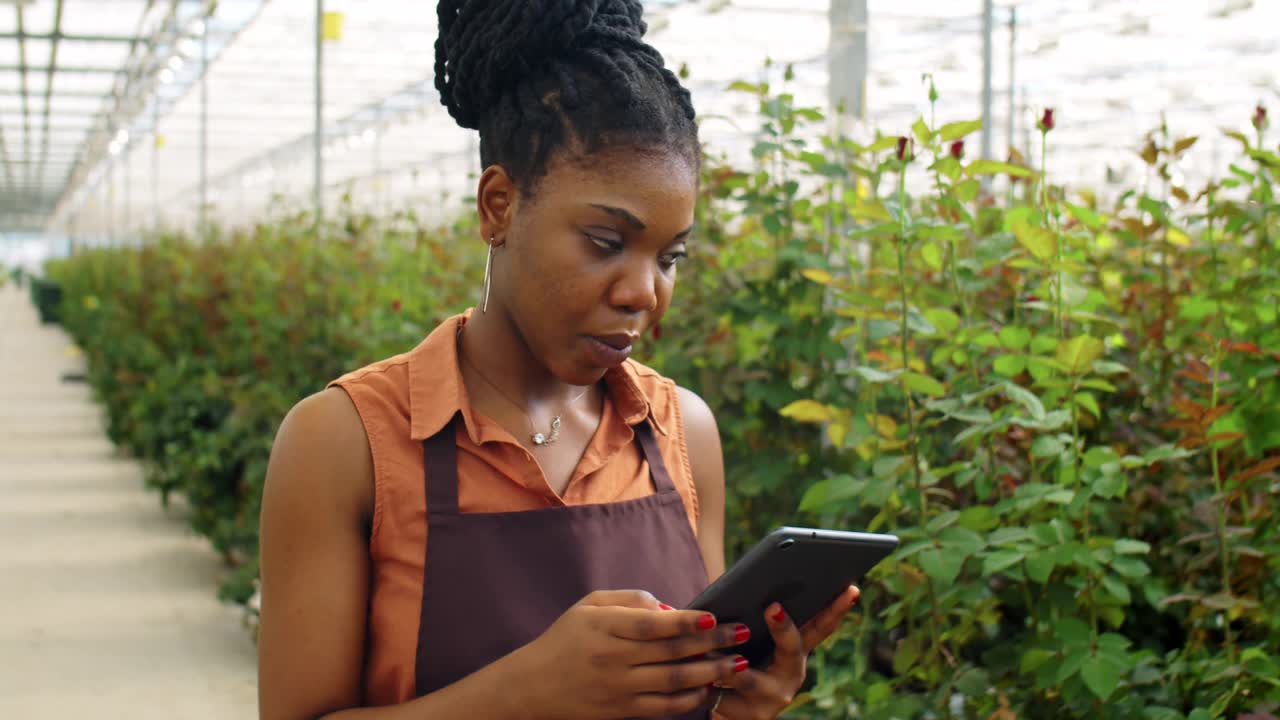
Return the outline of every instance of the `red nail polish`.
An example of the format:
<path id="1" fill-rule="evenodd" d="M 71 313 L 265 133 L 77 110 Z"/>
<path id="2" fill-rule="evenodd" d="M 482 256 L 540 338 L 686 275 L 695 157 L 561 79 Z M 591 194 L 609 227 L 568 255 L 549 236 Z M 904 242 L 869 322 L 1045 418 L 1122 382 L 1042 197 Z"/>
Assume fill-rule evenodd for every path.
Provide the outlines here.
<path id="1" fill-rule="evenodd" d="M 734 669 L 735 673 L 740 673 L 746 670 L 749 666 L 749 662 L 743 657 L 739 656 L 734 660 Z"/>
<path id="2" fill-rule="evenodd" d="M 716 620 L 711 614 L 704 614 L 698 618 L 697 623 L 698 627 L 703 630 L 710 630 L 716 626 Z"/>
<path id="3" fill-rule="evenodd" d="M 861 595 L 860 590 L 855 590 L 854 595 L 850 603 L 851 606 L 855 604 L 859 601 Z"/>
<path id="4" fill-rule="evenodd" d="M 785 611 L 780 605 L 778 611 L 772 615 L 772 619 L 776 622 L 780 623 L 784 621 L 786 617 Z"/>
<path id="5" fill-rule="evenodd" d="M 734 633 L 735 641 L 739 644 L 744 643 L 750 639 L 751 633 L 749 628 L 746 625 L 740 624 L 735 627 Z"/>
<path id="6" fill-rule="evenodd" d="M 659 605 L 660 609 L 666 611 L 671 611 L 675 609 L 671 606 L 660 602 Z"/>

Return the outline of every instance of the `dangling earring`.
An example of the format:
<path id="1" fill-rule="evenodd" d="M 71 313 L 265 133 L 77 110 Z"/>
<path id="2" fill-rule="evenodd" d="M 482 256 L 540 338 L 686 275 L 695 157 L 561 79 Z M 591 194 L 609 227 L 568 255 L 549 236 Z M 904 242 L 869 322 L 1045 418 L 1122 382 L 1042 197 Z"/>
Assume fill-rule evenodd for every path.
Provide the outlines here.
<path id="1" fill-rule="evenodd" d="M 494 246 L 495 238 L 491 236 L 485 269 L 482 308 L 482 313 L 487 313 L 491 282 L 491 272 L 494 250 Z"/>

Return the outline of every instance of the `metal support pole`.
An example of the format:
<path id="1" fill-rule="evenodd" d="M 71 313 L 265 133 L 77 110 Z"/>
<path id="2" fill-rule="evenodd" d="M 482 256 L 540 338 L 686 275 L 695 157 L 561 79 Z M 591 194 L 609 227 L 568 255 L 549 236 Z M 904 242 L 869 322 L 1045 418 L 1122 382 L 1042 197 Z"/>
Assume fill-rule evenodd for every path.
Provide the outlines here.
<path id="1" fill-rule="evenodd" d="M 1008 113 L 1007 144 L 1010 149 L 1014 148 L 1015 138 L 1016 110 L 1015 105 L 1015 83 L 1017 24 L 1017 6 L 1011 6 L 1009 20 L 1009 55 L 1008 70 L 1009 74 L 1008 83 Z"/>
<path id="2" fill-rule="evenodd" d="M 992 156 L 992 91 L 993 61 L 993 0 L 984 0 L 982 29 L 983 35 L 983 74 L 982 97 L 982 120 L 983 124 L 981 140 L 981 158 L 990 160 Z"/>
<path id="3" fill-rule="evenodd" d="M 198 234 L 203 239 L 207 230 L 208 188 L 208 166 L 207 161 L 208 139 L 208 39 L 209 33 L 208 20 L 206 16 L 204 29 L 201 40 L 201 81 L 199 143 L 199 185 L 200 183 L 198 218 Z"/>
<path id="4" fill-rule="evenodd" d="M 124 151 L 123 168 L 123 217 L 122 228 L 125 233 L 126 242 L 131 244 L 133 239 L 131 231 L 132 207 L 131 179 L 132 171 L 132 149 L 127 147 Z"/>
<path id="5" fill-rule="evenodd" d="M 153 232 L 158 233 L 160 224 L 160 208 L 158 194 L 159 154 L 160 137 L 158 124 L 159 120 L 159 102 L 153 106 L 153 127 L 152 138 L 150 191 L 151 199 Z"/>
<path id="6" fill-rule="evenodd" d="M 315 58 L 314 155 L 314 201 L 317 225 L 322 221 L 324 213 L 323 200 L 323 145 L 324 141 L 323 114 L 323 42 L 324 0 L 316 0 L 315 35 Z"/>
<path id="7" fill-rule="evenodd" d="M 828 101 L 837 122 L 836 129 L 838 134 L 847 135 L 850 131 L 852 122 L 866 118 L 866 94 L 868 63 L 868 50 L 867 41 L 868 17 L 867 0 L 832 0 L 829 7 L 829 31 L 828 74 L 829 80 Z M 836 112 L 842 105 L 844 109 L 843 113 Z"/>

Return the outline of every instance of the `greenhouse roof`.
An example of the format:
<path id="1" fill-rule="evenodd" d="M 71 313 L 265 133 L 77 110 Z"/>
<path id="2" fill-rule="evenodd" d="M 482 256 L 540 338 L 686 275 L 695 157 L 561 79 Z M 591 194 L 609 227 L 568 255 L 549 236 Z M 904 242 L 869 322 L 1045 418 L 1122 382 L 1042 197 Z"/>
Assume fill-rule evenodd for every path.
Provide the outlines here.
<path id="1" fill-rule="evenodd" d="M 207 179 L 205 197 L 220 220 L 251 219 L 279 195 L 302 206 L 310 201 L 315 175 L 315 0 L 220 0 L 207 20 L 204 0 L 0 0 L 0 230 L 93 234 L 166 222 L 191 223 L 201 202 L 201 165 Z M 1223 166 L 1232 146 L 1219 127 L 1246 130 L 1256 102 L 1274 102 L 1280 65 L 1280 3 L 1267 0 L 1203 0 L 1175 3 L 1158 0 L 1005 0 L 994 4 L 992 154 L 1003 158 L 1010 142 L 1038 162 L 1034 120 L 1045 106 L 1056 108 L 1058 121 L 1049 161 L 1058 178 L 1081 185 L 1144 181 L 1137 152 L 1144 134 L 1166 118 L 1172 134 L 1204 137 L 1176 171 L 1193 188 Z M 344 196 L 370 208 L 407 205 L 439 209 L 444 195 L 465 196 L 476 153 L 472 135 L 456 128 L 437 100 L 432 80 L 435 3 L 385 0 L 325 0 L 330 19 L 324 50 L 322 159 L 326 204 Z M 649 2 L 650 39 L 674 66 L 686 65 L 709 145 L 735 156 L 747 151 L 756 122 L 752 97 L 726 90 L 733 80 L 781 79 L 781 66 L 795 66 L 790 88 L 800 103 L 825 108 L 828 96 L 829 3 L 854 0 L 669 0 Z M 982 3 L 948 0 L 868 0 L 866 116 L 852 128 L 856 135 L 901 134 L 929 110 L 922 74 L 931 73 L 939 89 L 938 122 L 978 118 L 981 112 L 983 38 Z M 1010 17 L 1013 4 L 1017 14 L 1010 118 Z M 207 147 L 201 154 L 202 97 L 207 99 Z"/>

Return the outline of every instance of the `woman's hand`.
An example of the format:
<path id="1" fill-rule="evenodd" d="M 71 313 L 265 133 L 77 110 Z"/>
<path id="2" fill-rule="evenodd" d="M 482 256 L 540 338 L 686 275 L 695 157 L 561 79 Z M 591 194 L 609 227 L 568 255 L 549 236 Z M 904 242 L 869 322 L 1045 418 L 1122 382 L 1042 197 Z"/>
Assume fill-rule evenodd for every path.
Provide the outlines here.
<path id="1" fill-rule="evenodd" d="M 860 589 L 851 586 L 829 606 L 801 628 L 797 628 L 779 604 L 775 603 L 765 610 L 765 618 L 776 646 L 775 655 L 769 667 L 763 671 L 749 669 L 721 684 L 724 688 L 715 692 L 723 692 L 713 716 L 727 720 L 772 720 L 791 704 L 805 679 L 808 654 L 836 631 L 844 616 L 860 597 Z"/>
<path id="2" fill-rule="evenodd" d="M 499 662 L 511 691 L 521 693 L 520 702 L 528 717 L 578 720 L 679 715 L 694 710 L 708 701 L 711 683 L 728 683 L 747 662 L 735 655 L 698 660 L 698 655 L 732 648 L 746 641 L 746 626 L 716 626 L 713 616 L 701 611 L 677 611 L 659 603 L 651 594 L 639 591 L 604 591 L 592 593 L 564 613 L 543 635 Z"/>

